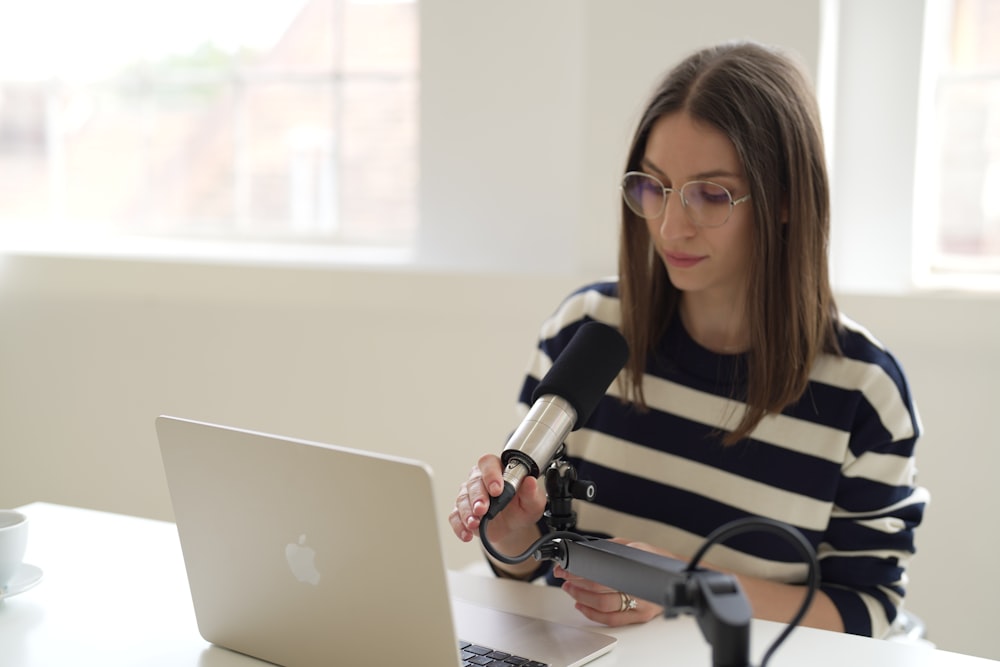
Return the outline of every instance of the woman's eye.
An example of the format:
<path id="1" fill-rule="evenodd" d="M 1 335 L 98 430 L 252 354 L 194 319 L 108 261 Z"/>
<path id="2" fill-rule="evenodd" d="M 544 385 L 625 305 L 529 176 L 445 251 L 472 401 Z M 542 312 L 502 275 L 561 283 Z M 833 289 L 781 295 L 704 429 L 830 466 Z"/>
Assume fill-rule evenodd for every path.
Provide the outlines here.
<path id="1" fill-rule="evenodd" d="M 706 204 L 729 205 L 731 201 L 730 193 L 724 188 L 716 184 L 705 182 L 691 183 L 691 187 L 687 188 L 685 194 L 690 201 L 698 201 Z"/>

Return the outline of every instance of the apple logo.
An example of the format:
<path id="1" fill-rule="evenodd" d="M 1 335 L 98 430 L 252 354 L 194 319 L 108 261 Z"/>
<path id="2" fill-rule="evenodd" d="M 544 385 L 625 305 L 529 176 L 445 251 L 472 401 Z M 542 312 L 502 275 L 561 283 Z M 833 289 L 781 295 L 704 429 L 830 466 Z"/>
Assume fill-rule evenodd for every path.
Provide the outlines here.
<path id="1" fill-rule="evenodd" d="M 306 534 L 301 534 L 298 539 L 298 543 L 290 543 L 286 545 L 285 550 L 286 559 L 293 575 L 298 581 L 314 585 L 318 584 L 321 576 L 315 564 L 316 550 L 306 545 Z"/>

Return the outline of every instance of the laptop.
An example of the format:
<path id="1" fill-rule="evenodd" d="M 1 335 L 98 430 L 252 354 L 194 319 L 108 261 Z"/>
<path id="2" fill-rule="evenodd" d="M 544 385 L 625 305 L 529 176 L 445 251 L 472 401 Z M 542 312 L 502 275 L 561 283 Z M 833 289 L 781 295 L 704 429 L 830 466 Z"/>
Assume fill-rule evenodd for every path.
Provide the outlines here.
<path id="1" fill-rule="evenodd" d="M 554 667 L 579 666 L 611 650 L 617 639 L 596 632 L 507 613 L 450 597 L 429 466 L 418 461 L 161 415 L 155 423 L 200 635 L 215 645 L 288 667 L 324 665 L 456 665 L 484 647 Z"/>

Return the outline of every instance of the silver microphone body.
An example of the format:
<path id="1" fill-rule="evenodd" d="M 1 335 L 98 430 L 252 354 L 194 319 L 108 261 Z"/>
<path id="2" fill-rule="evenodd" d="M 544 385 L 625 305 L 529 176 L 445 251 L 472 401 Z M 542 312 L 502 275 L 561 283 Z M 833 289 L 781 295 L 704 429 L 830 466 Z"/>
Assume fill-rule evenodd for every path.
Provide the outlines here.
<path id="1" fill-rule="evenodd" d="M 567 435 L 572 431 L 577 419 L 577 412 L 569 401 L 557 395 L 547 394 L 537 399 L 509 439 L 500 457 L 505 466 L 503 474 L 504 488 L 500 496 L 492 499 L 487 517 L 492 518 L 512 500 L 524 478 L 528 476 L 539 477 L 555 456 Z"/>
<path id="2" fill-rule="evenodd" d="M 573 430 L 577 417 L 576 409 L 565 399 L 555 395 L 545 395 L 536 400 L 525 417 L 509 439 L 501 455 L 502 460 L 506 464 L 503 475 L 505 482 L 510 483 L 516 493 L 523 478 L 528 475 L 537 477 L 543 472 L 542 467 L 549 464 L 567 436 Z"/>

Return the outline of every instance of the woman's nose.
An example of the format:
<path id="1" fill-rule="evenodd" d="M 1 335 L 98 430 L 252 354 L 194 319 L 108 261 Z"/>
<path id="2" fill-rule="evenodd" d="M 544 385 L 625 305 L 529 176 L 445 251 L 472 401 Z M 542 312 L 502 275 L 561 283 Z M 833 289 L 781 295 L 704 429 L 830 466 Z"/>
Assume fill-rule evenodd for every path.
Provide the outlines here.
<path id="1" fill-rule="evenodd" d="M 666 239 L 689 237 L 695 234 L 697 229 L 690 219 L 684 206 L 679 193 L 673 192 L 667 194 L 666 202 L 660 223 L 659 232 L 661 238 Z"/>

